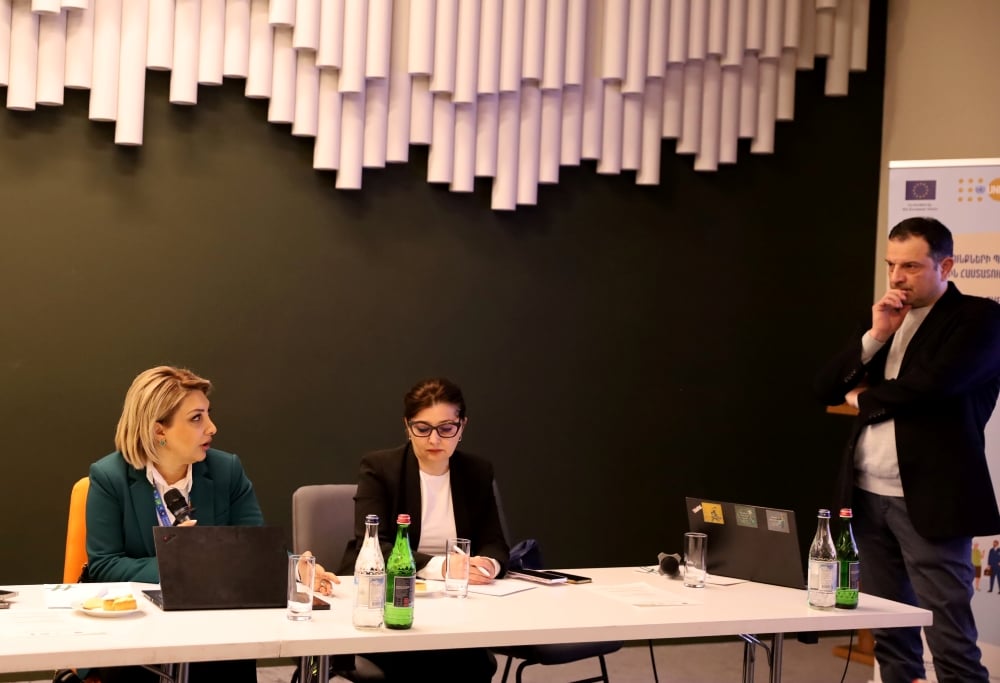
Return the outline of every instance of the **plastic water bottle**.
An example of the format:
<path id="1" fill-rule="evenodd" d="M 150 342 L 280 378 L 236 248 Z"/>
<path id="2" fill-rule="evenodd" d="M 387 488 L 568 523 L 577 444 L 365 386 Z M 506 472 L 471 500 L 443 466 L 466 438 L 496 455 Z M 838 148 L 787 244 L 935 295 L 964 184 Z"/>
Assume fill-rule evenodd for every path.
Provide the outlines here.
<path id="1" fill-rule="evenodd" d="M 379 519 L 377 515 L 366 515 L 366 534 L 356 561 L 354 573 L 355 596 L 352 620 L 355 627 L 359 629 L 376 629 L 382 626 L 385 594 L 386 571 L 378 536 Z"/>
<path id="2" fill-rule="evenodd" d="M 809 550 L 807 599 L 810 606 L 819 609 L 832 609 L 835 605 L 838 582 L 839 566 L 836 549 L 830 527 L 830 510 L 821 508 L 818 513 L 818 521 L 817 530 Z"/>

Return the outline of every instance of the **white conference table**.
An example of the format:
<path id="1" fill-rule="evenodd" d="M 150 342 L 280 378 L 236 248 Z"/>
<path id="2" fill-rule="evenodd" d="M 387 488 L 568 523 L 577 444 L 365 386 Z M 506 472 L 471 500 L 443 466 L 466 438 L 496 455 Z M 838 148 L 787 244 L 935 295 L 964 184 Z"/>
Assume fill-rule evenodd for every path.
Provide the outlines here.
<path id="1" fill-rule="evenodd" d="M 430 596 L 417 598 L 413 629 L 360 631 L 351 626 L 351 583 L 349 577 L 337 588 L 331 610 L 315 611 L 311 622 L 288 622 L 282 609 L 163 612 L 148 602 L 140 603 L 141 613 L 117 619 L 97 618 L 66 609 L 46 609 L 42 586 L 11 587 L 20 592 L 11 609 L 0 611 L 0 672 L 36 671 L 61 668 L 187 662 L 224 659 L 290 657 L 374 652 L 620 640 L 674 639 L 718 636 L 773 635 L 769 658 L 772 683 L 781 682 L 782 636 L 787 633 L 930 625 L 931 612 L 862 594 L 858 609 L 821 611 L 806 606 L 805 591 L 749 582 L 726 585 L 709 584 L 704 589 L 684 588 L 679 581 L 627 567 L 566 570 L 594 578 L 592 584 L 541 586 L 502 597 L 472 593 L 466 600 Z M 637 607 L 633 602 L 687 603 Z M 635 588 L 615 597 L 611 593 L 628 586 Z"/>

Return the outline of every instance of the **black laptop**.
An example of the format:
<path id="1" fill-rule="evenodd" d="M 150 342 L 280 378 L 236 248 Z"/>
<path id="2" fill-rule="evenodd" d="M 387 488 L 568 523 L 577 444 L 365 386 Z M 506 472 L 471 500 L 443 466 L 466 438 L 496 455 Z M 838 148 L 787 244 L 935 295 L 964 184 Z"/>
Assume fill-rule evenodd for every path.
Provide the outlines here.
<path id="1" fill-rule="evenodd" d="M 152 527 L 160 576 L 160 589 L 142 592 L 164 611 L 285 607 L 286 603 L 287 554 L 283 531 L 280 527 L 226 526 L 195 526 L 189 527 Z"/>
<path id="2" fill-rule="evenodd" d="M 711 574 L 795 588 L 806 588 L 803 560 L 798 538 L 794 511 L 790 510 L 688 497 L 686 503 L 690 531 L 707 533 L 708 538 L 706 558 L 707 570 Z"/>

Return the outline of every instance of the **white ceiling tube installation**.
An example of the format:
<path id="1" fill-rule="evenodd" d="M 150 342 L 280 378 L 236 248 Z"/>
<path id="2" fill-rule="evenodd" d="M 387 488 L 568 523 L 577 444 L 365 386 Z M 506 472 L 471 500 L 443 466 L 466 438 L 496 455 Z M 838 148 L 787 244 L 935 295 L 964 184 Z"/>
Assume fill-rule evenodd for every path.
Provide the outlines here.
<path id="1" fill-rule="evenodd" d="M 315 138 L 314 168 L 336 171 L 336 188 L 360 190 L 364 170 L 408 161 L 410 144 L 429 145 L 428 182 L 446 184 L 455 192 L 472 192 L 476 177 L 492 178 L 492 208 L 505 211 L 537 202 L 539 184 L 558 183 L 560 168 L 592 159 L 601 175 L 635 171 L 637 184 L 658 185 L 662 139 L 675 139 L 677 154 L 692 155 L 695 170 L 710 171 L 737 161 L 738 140 L 749 138 L 751 154 L 774 153 L 776 122 L 793 119 L 796 71 L 814 69 L 817 57 L 826 59 L 826 95 L 847 96 L 850 72 L 867 68 L 868 0 L 0 0 L 0 85 L 7 87 L 7 108 L 19 110 L 62 105 L 64 88 L 89 89 L 91 120 L 116 122 L 115 144 L 142 145 L 146 69 L 170 71 L 169 101 L 175 105 L 197 106 L 199 86 L 221 85 L 224 77 L 244 79 L 246 97 L 268 99 L 268 121 L 291 126 L 291 135 Z"/>

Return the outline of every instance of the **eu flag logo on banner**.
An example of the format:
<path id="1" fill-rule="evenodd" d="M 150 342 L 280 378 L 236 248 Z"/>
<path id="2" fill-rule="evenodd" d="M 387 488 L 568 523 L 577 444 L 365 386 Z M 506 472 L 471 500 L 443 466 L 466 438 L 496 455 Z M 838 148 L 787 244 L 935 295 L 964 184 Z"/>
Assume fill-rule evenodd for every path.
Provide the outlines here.
<path id="1" fill-rule="evenodd" d="M 915 180 L 915 181 L 905 181 L 905 201 L 934 200 L 936 196 L 936 180 Z"/>

